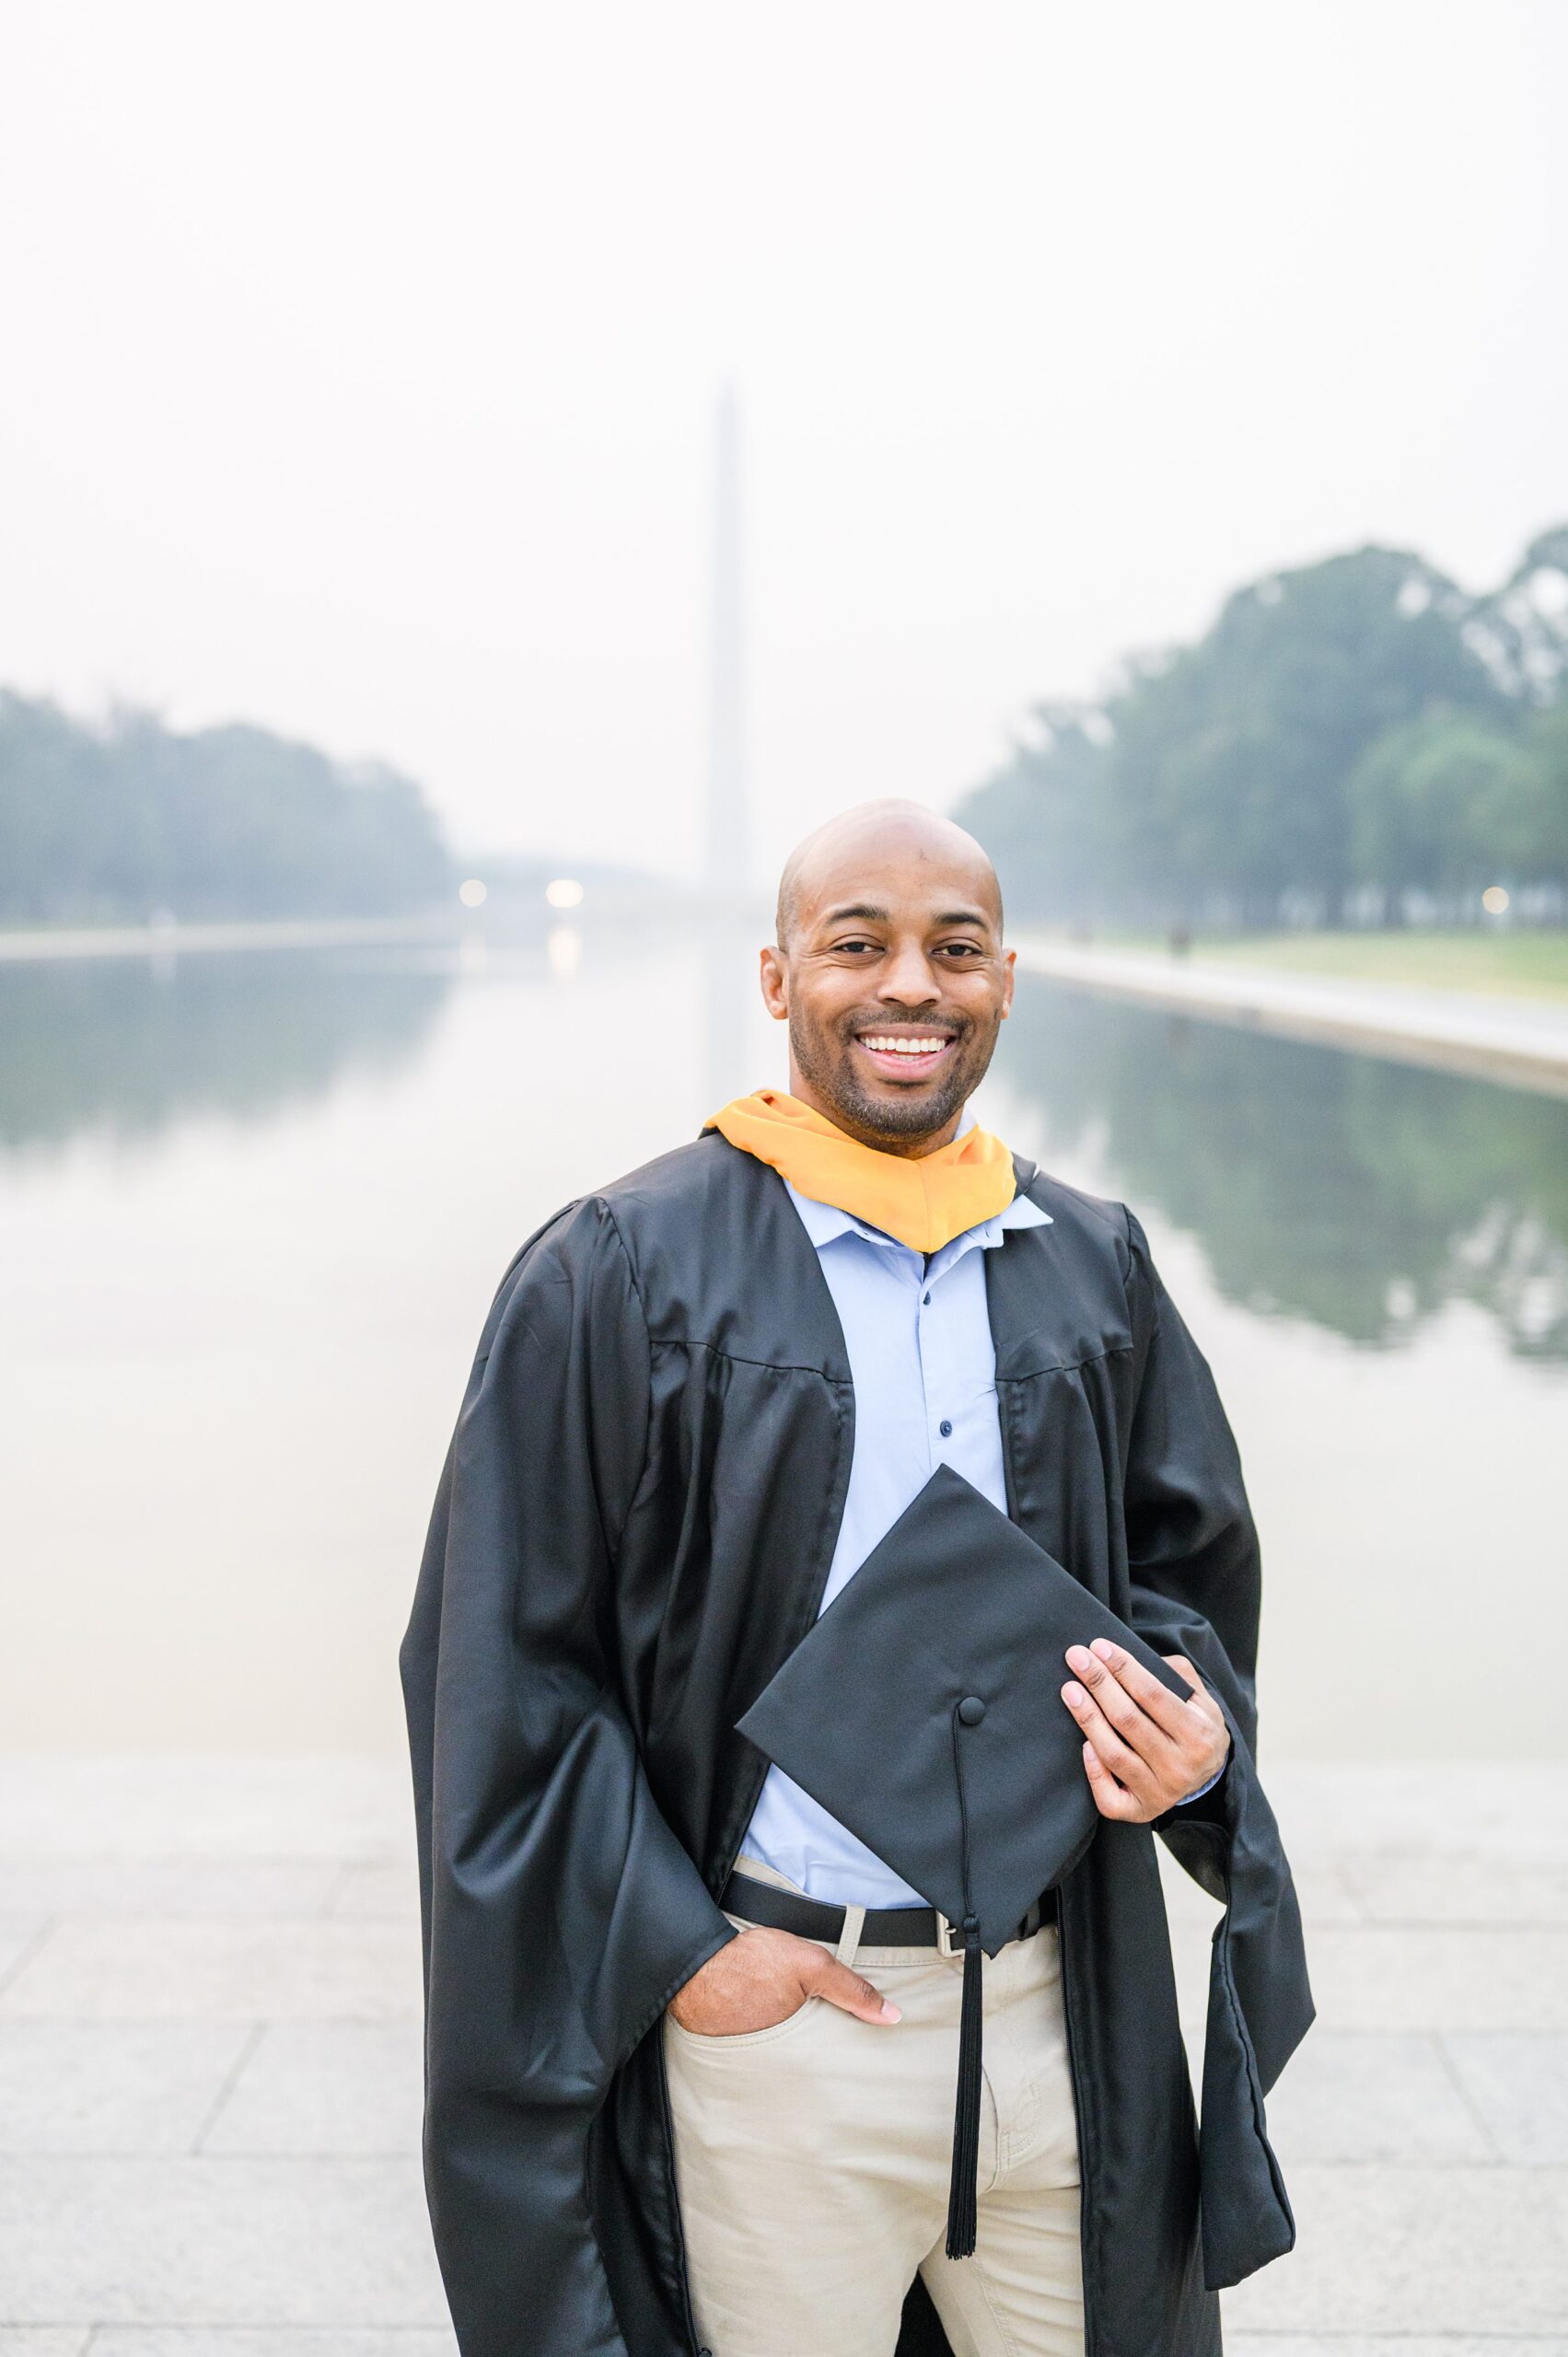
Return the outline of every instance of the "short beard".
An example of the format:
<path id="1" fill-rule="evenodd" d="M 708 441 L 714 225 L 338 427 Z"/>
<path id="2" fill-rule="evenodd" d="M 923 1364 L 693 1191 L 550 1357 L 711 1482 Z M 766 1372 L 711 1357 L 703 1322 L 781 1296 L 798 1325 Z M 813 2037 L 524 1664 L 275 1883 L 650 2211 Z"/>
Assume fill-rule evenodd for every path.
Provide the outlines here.
<path id="1" fill-rule="evenodd" d="M 983 1076 L 990 1061 L 991 1047 L 978 1059 L 973 1028 L 959 1033 L 951 1067 L 934 1096 L 900 1100 L 872 1100 L 855 1083 L 848 1056 L 834 1062 L 819 1031 L 810 1028 L 792 1012 L 789 1027 L 790 1044 L 796 1066 L 844 1130 L 865 1142 L 903 1142 L 931 1135 L 955 1119 Z"/>

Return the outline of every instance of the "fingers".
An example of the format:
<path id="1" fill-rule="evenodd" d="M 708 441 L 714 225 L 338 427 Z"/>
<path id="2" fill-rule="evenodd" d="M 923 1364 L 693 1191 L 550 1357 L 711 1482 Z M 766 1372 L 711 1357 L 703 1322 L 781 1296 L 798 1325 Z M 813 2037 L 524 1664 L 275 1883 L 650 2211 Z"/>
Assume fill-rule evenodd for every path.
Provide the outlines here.
<path id="1" fill-rule="evenodd" d="M 862 2020 L 877 2025 L 897 2023 L 901 2017 L 900 2009 L 884 1998 L 869 1981 L 821 1948 L 805 1943 L 812 1947 L 812 1960 L 805 1961 L 800 1977 L 804 1989 Z"/>
<path id="2" fill-rule="evenodd" d="M 1111 1640 L 1097 1639 L 1091 1647 L 1068 1647 L 1066 1658 L 1082 1681 L 1063 1688 L 1063 1700 L 1120 1781 L 1145 1800 L 1151 1816 L 1177 1803 L 1209 1782 L 1229 1753 L 1229 1733 L 1223 1713 L 1192 1665 L 1182 1655 L 1165 1656 L 1193 1686 L 1191 1697 L 1183 1701 Z M 1098 1727 L 1102 1721 L 1147 1769 L 1146 1780 L 1131 1771 L 1106 1745 Z"/>
<path id="3" fill-rule="evenodd" d="M 1100 1638 L 1088 1650 L 1090 1656 L 1099 1660 L 1132 1698 L 1168 1735 L 1178 1739 L 1188 1726 L 1192 1703 L 1174 1694 L 1163 1682 L 1118 1644 Z M 1196 1687 L 1201 1685 L 1194 1671 L 1169 1656 L 1172 1665 Z"/>
<path id="4" fill-rule="evenodd" d="M 1134 1698 L 1098 1650 L 1075 1646 L 1067 1649 L 1066 1661 L 1079 1680 L 1063 1687 L 1063 1695 L 1085 1732 L 1125 1782 L 1128 1779 L 1099 1741 L 1096 1725 L 1109 1725 L 1124 1748 L 1162 1776 L 1174 1765 L 1180 1742 Z"/>
<path id="5" fill-rule="evenodd" d="M 1122 1821 L 1144 1821 L 1148 1813 L 1135 1796 L 1120 1784 L 1101 1762 L 1092 1744 L 1086 1742 L 1083 1747 L 1086 1770 L 1095 1805 L 1102 1816 Z"/>
<path id="6" fill-rule="evenodd" d="M 1062 1689 L 1063 1698 L 1086 1736 L 1086 1753 L 1093 1752 L 1098 1764 L 1144 1805 L 1153 1800 L 1159 1782 L 1148 1761 L 1123 1738 L 1106 1715 L 1098 1700 L 1074 1681 L 1070 1681 Z M 1145 1720 L 1154 1738 L 1171 1751 L 1167 1739 Z M 1128 1711 L 1137 1708 L 1122 1698 Z"/>

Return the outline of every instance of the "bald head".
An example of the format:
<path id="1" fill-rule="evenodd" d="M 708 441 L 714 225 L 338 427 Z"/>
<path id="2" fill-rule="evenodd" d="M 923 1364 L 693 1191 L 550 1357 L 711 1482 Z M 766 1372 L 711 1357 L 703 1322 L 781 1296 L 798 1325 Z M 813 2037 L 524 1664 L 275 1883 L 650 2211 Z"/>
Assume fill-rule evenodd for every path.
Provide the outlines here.
<path id="1" fill-rule="evenodd" d="M 789 854 L 780 877 L 775 921 L 775 943 L 786 955 L 804 910 L 825 903 L 842 888 L 857 897 L 874 898 L 877 870 L 889 866 L 925 868 L 968 888 L 1000 934 L 1003 914 L 999 883 L 991 861 L 976 840 L 954 822 L 910 798 L 888 797 L 865 802 L 833 817 L 802 840 Z"/>

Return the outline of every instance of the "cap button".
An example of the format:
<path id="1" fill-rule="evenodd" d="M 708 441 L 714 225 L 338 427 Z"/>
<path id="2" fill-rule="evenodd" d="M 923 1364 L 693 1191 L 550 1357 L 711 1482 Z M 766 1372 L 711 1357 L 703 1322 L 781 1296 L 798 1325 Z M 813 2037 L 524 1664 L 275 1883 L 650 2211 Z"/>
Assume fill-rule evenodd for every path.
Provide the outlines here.
<path id="1" fill-rule="evenodd" d="M 958 1704 L 958 1716 L 962 1724 L 969 1726 L 975 1726 L 981 1723 L 986 1715 L 986 1703 L 980 1698 L 972 1695 L 963 1699 Z"/>

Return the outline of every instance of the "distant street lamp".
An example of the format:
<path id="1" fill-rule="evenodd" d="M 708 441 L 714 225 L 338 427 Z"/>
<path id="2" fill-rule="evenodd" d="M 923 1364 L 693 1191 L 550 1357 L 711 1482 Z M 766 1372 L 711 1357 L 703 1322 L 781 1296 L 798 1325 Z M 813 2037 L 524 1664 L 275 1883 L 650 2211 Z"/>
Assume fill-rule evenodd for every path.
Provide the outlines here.
<path id="1" fill-rule="evenodd" d="M 567 877 L 551 880 L 545 888 L 545 899 L 552 908 L 561 910 L 575 908 L 581 904 L 585 896 L 585 888 L 579 880 Z"/>
<path id="2" fill-rule="evenodd" d="M 482 880 L 471 877 L 463 881 L 459 888 L 459 899 L 466 908 L 478 908 L 487 900 L 487 887 Z"/>

